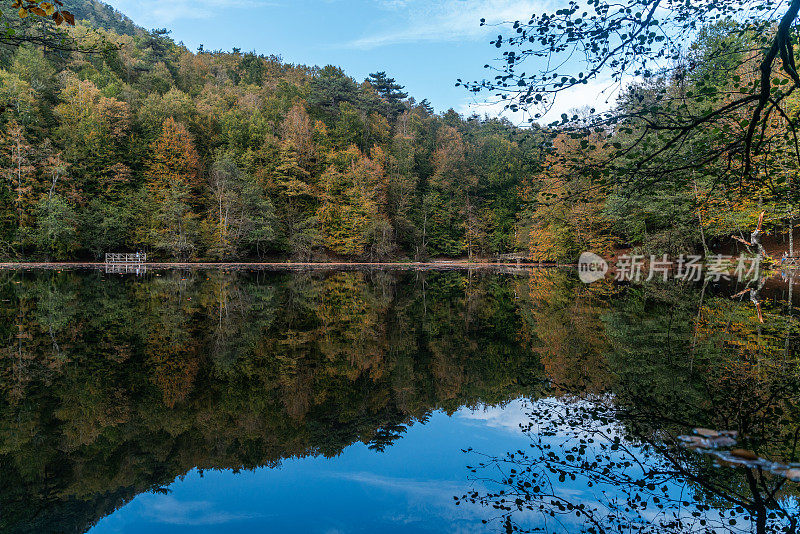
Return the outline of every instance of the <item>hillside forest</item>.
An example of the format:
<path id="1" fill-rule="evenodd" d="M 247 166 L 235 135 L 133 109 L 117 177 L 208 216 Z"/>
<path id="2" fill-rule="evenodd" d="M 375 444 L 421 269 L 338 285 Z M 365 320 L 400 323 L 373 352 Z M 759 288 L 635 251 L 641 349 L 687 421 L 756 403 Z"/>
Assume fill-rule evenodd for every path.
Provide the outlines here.
<path id="1" fill-rule="evenodd" d="M 634 123 L 576 138 L 561 126 L 517 125 L 506 117 L 463 116 L 453 110 L 437 113 L 426 99 L 413 97 L 382 67 L 361 82 L 338 68 L 286 64 L 280 56 L 240 51 L 189 50 L 163 30 L 145 31 L 103 3 L 76 1 L 64 3 L 76 15 L 77 25 L 57 30 L 69 34 L 70 47 L 51 47 L 41 43 L 16 44 L 0 40 L 0 257 L 12 260 L 92 260 L 108 252 L 145 251 L 158 259 L 226 261 L 248 259 L 411 261 L 435 258 L 488 258 L 507 253 L 524 253 L 538 261 L 574 261 L 584 249 L 603 253 L 625 247 L 648 253 L 698 252 L 729 243 L 731 234 L 749 233 L 763 210 L 767 232 L 784 236 L 795 220 L 790 181 L 798 166 L 788 158 L 761 161 L 758 185 L 732 186 L 718 175 L 736 170 L 716 168 L 674 180 L 646 184 L 607 177 L 599 182 L 588 164 L 578 168 L 568 161 L 598 162 L 638 133 Z M 616 105 L 621 110 L 667 102 L 647 95 L 709 93 L 724 99 L 727 86 L 756 76 L 757 64 L 738 54 L 719 55 L 719 49 L 733 50 L 725 40 L 738 39 L 736 50 L 746 50 L 749 34 L 721 23 L 706 26 L 686 53 L 686 67 L 621 90 Z M 680 149 L 689 152 L 715 140 L 697 136 Z M 12 20 L 24 32 L 29 20 Z M 782 118 L 776 117 L 770 127 L 780 130 Z M 800 101 L 795 94 L 788 108 L 796 109 Z M 735 75 L 721 75 L 733 66 Z"/>

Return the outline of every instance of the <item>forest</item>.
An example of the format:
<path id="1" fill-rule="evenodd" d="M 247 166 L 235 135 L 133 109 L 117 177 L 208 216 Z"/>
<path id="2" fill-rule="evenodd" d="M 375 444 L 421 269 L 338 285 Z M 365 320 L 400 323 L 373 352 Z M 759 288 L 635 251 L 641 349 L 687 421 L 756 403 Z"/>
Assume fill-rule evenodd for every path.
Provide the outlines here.
<path id="1" fill-rule="evenodd" d="M 417 261 L 439 258 L 491 258 L 504 253 L 522 253 L 537 261 L 573 262 L 586 249 L 606 254 L 623 248 L 651 254 L 711 251 L 751 231 L 764 210 L 766 230 L 785 241 L 796 215 L 792 178 L 800 164 L 789 152 L 799 93 L 776 94 L 781 110 L 763 118 L 762 143 L 768 148 L 748 158 L 747 179 L 741 179 L 742 163 L 726 152 L 736 133 L 749 128 L 748 110 L 735 100 L 758 87 L 760 34 L 754 26 L 726 21 L 707 22 L 668 69 L 652 72 L 619 89 L 611 122 L 599 123 L 590 109 L 548 126 L 514 124 L 508 117 L 463 117 L 453 110 L 436 113 L 427 100 L 411 97 L 391 75 L 379 70 L 360 82 L 338 68 L 286 64 L 279 56 L 252 52 L 191 50 L 171 39 L 167 30 L 145 31 L 108 6 L 91 0 L 65 3 L 77 19 L 75 27 L 65 25 L 69 46 L 0 40 L 0 257 L 10 260 L 93 260 L 108 252 L 148 252 L 157 259 L 230 261 L 235 259 Z M 665 145 L 669 125 L 651 126 L 661 116 L 691 121 L 712 107 L 734 110 Z M 790 79 L 775 66 L 774 81 L 780 91 Z M 7 13 L 6 24 L 26 25 Z M 697 159 L 698 165 L 674 164 Z"/>
<path id="2" fill-rule="evenodd" d="M 408 96 L 401 85 L 381 70 L 360 83 L 335 66 L 315 67 L 285 64 L 280 57 L 240 52 L 190 51 L 170 38 L 167 31 L 146 32 L 115 12 L 68 2 L 79 20 L 70 30 L 76 50 L 44 50 L 40 45 L 7 46 L 0 51 L 0 106 L 2 113 L 0 215 L 0 254 L 7 258 L 91 259 L 110 251 L 149 251 L 158 258 L 229 260 L 235 258 L 417 258 L 485 255 L 518 249 L 518 216 L 525 203 L 523 183 L 541 161 L 537 131 L 518 129 L 505 119 L 464 118 L 452 110 L 436 115 L 428 102 Z"/>

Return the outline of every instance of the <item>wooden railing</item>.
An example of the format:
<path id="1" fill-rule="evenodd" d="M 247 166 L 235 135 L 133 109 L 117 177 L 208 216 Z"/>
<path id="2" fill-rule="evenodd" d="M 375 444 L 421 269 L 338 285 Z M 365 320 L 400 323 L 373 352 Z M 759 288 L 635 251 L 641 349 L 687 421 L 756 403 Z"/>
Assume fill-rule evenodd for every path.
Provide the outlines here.
<path id="1" fill-rule="evenodd" d="M 147 262 L 147 253 L 105 253 L 105 264 L 138 264 Z"/>
<path id="2" fill-rule="evenodd" d="M 508 254 L 496 254 L 496 261 L 501 262 L 515 262 L 519 263 L 524 261 L 528 259 L 526 254 L 522 253 L 512 253 Z"/>

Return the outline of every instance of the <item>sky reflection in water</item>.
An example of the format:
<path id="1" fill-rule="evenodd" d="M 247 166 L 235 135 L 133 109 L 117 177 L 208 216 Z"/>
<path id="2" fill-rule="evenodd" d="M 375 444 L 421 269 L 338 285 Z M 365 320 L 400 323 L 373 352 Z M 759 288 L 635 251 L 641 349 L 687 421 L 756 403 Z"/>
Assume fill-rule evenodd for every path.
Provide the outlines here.
<path id="1" fill-rule="evenodd" d="M 455 505 L 453 497 L 461 494 L 475 483 L 468 480 L 466 466 L 471 457 L 461 451 L 468 443 L 488 453 L 503 454 L 506 450 L 527 446 L 529 439 L 520 431 L 519 424 L 526 421 L 526 400 L 517 400 L 503 407 L 490 407 L 473 410 L 463 408 L 451 417 L 441 412 L 435 413 L 427 423 L 413 425 L 405 435 L 382 453 L 370 450 L 362 443 L 352 445 L 336 458 L 306 458 L 285 460 L 280 468 L 260 468 L 249 472 L 207 471 L 201 475 L 195 470 L 171 485 L 167 495 L 146 493 L 99 523 L 91 532 L 95 534 L 138 532 L 251 532 L 256 531 L 330 533 L 366 532 L 482 532 L 497 530 L 496 526 L 484 527 L 480 521 L 486 512 Z"/>

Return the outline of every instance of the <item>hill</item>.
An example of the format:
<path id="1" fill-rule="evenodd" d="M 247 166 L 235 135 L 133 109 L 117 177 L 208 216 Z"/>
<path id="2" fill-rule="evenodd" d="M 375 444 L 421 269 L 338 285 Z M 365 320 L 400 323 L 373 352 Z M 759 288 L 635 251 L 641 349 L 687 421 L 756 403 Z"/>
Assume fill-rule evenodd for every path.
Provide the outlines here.
<path id="1" fill-rule="evenodd" d="M 110 251 L 147 250 L 152 258 L 225 260 L 254 258 L 339 259 L 371 260 L 489 255 L 520 250 L 527 232 L 517 224 L 525 206 L 526 181 L 539 160 L 541 141 L 538 130 L 521 130 L 500 119 L 464 118 L 453 110 L 437 115 L 427 101 L 408 96 L 399 82 L 380 70 L 365 80 L 355 80 L 339 68 L 287 64 L 276 55 L 215 51 L 193 52 L 170 39 L 166 30 L 145 31 L 109 6 L 90 0 L 72 0 L 64 6 L 95 27 L 113 47 L 102 54 L 43 50 L 36 47 L 0 47 L 0 172 L 0 256 L 57 260 L 97 258 Z M 78 29 L 71 30 L 77 39 L 97 40 Z"/>
<path id="2" fill-rule="evenodd" d="M 144 29 L 134 24 L 132 20 L 111 6 L 102 2 L 95 0 L 62 0 L 64 4 L 64 8 L 74 14 L 76 19 L 85 21 L 94 27 L 112 30 L 121 35 L 126 35 L 133 36 L 145 32 Z"/>

